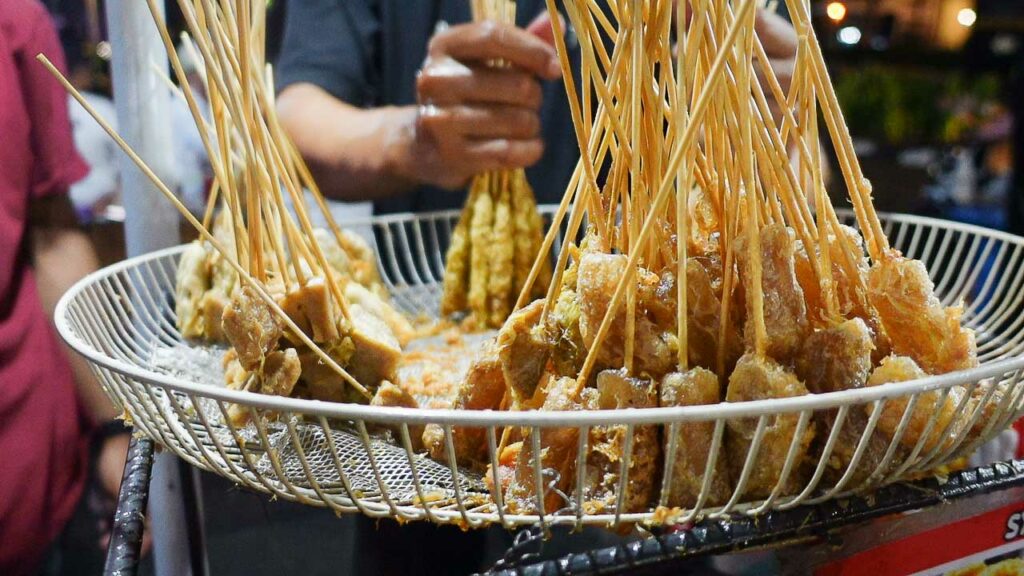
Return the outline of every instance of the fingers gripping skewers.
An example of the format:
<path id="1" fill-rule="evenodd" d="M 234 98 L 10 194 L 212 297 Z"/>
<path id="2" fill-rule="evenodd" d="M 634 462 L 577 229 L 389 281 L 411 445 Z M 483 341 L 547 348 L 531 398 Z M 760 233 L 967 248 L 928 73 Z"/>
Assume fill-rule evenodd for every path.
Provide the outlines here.
<path id="1" fill-rule="evenodd" d="M 441 313 L 446 316 L 464 312 L 469 312 L 470 327 L 478 329 L 497 328 L 505 322 L 526 282 L 532 264 L 540 249 L 543 232 L 534 194 L 522 169 L 482 173 L 475 177 L 470 185 L 470 192 L 458 223 L 453 231 L 446 257 Z M 479 0 L 472 3 L 474 20 L 486 20 L 515 24 L 515 3 L 510 0 Z M 548 264 L 528 294 L 534 297 L 545 293 L 550 272 Z"/>

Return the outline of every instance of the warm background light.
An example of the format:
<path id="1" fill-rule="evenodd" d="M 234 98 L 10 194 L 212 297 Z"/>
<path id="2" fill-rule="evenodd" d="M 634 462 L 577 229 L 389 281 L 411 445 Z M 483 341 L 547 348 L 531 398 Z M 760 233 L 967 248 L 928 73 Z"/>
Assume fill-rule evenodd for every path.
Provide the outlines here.
<path id="1" fill-rule="evenodd" d="M 958 23 L 965 27 L 970 27 L 976 22 L 977 16 L 975 10 L 968 8 L 963 8 L 958 12 L 957 17 Z"/>
<path id="2" fill-rule="evenodd" d="M 826 8 L 826 15 L 832 20 L 838 22 L 845 18 L 847 11 L 846 5 L 842 2 L 835 1 L 828 4 Z"/>

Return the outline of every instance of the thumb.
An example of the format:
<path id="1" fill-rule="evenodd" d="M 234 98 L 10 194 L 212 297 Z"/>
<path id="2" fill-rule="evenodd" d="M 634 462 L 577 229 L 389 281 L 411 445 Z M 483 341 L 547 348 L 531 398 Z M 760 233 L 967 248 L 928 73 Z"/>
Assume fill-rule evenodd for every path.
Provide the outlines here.
<path id="1" fill-rule="evenodd" d="M 544 10 L 526 27 L 526 31 L 536 36 L 553 47 L 555 42 L 554 35 L 554 30 L 549 12 Z M 560 29 L 565 30 L 565 20 L 559 13 L 558 17 L 559 19 Z"/>

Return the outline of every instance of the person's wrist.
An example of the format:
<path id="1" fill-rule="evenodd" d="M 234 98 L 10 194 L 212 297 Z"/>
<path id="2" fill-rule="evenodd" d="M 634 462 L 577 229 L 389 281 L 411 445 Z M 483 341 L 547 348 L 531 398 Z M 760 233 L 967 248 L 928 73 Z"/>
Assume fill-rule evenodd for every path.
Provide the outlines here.
<path id="1" fill-rule="evenodd" d="M 416 137 L 417 109 L 413 106 L 408 106 L 387 110 L 388 117 L 384 124 L 383 153 L 383 171 L 397 181 L 411 185 L 423 184 L 423 180 L 419 172 L 413 149 L 415 145 Z"/>

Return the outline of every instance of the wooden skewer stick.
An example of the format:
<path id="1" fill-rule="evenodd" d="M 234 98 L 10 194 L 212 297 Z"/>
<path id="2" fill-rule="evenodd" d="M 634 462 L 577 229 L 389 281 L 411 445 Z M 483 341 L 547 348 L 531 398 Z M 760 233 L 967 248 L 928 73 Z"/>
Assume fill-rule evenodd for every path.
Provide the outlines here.
<path id="1" fill-rule="evenodd" d="M 263 286 L 252 277 L 211 233 L 206 229 L 201 224 L 152 170 L 109 124 L 84 98 L 46 57 L 41 54 L 36 57 L 62 85 L 65 89 L 93 118 L 182 215 L 223 257 L 247 285 L 253 289 L 264 302 L 290 330 L 328 366 L 368 399 L 372 397 L 368 391 L 306 335 L 277 304 Z"/>
<path id="2" fill-rule="evenodd" d="M 638 237 L 638 243 L 643 243 L 649 237 L 657 219 L 655 216 L 661 213 L 670 196 L 674 175 L 678 169 L 686 150 L 692 145 L 712 95 L 721 84 L 723 76 L 722 72 L 729 49 L 722 48 L 717 54 L 708 75 L 709 80 L 702 90 L 693 109 L 690 122 L 675 149 L 666 168 L 667 177 L 664 179 Z M 629 255 L 625 272 L 618 282 L 607 311 L 595 336 L 594 342 L 580 371 L 578 382 L 585 382 L 593 368 L 597 358 L 597 353 L 606 338 L 628 284 L 632 283 L 640 255 L 640 251 L 634 251 Z M 731 25 L 722 46 L 731 46 L 736 39 L 741 29 L 739 21 L 753 9 L 755 0 L 745 0 L 737 15 L 738 20 Z"/>

